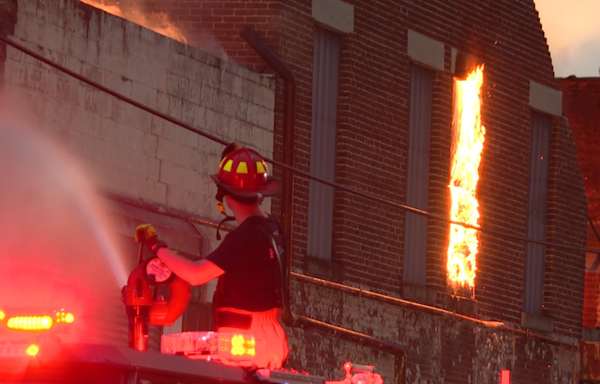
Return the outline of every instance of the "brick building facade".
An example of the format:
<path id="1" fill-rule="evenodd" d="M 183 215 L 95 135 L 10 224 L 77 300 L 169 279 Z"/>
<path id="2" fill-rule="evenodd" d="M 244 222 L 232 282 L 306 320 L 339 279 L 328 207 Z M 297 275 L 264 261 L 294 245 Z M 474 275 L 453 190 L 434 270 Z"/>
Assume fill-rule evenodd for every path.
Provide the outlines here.
<path id="1" fill-rule="evenodd" d="M 600 226 L 600 199 L 598 177 L 600 170 L 598 163 L 598 155 L 600 147 L 600 78 L 579 78 L 573 77 L 557 79 L 563 93 L 563 111 L 569 122 L 576 144 L 588 202 L 588 232 L 587 245 L 591 250 L 587 254 L 584 309 L 584 320 L 585 332 L 589 334 L 589 338 L 596 341 L 600 340 L 597 329 L 600 325 L 600 285 L 599 254 L 591 251 L 600 248 L 600 238 L 598 234 Z"/>
<path id="2" fill-rule="evenodd" d="M 561 97 L 534 2 L 432 2 L 248 1 L 196 2 L 187 8 L 173 2 L 137 1 L 137 5 L 168 14 L 188 33 L 190 44 L 198 44 L 207 33 L 222 45 L 227 57 L 261 72 L 268 71 L 239 35 L 239 31 L 250 26 L 291 69 L 297 80 L 295 166 L 306 172 L 319 172 L 313 161 L 336 161 L 330 181 L 386 199 L 410 205 L 408 196 L 410 151 L 411 87 L 419 81 L 414 68 L 432 71 L 428 168 L 417 169 L 428 173 L 427 200 L 422 208 L 435 215 L 447 216 L 453 76 L 461 71 L 462 57 L 485 64 L 483 120 L 487 130 L 480 182 L 481 226 L 502 232 L 498 234 L 482 232 L 474 301 L 447 295 L 444 263 L 448 232 L 447 223 L 429 218 L 427 225 L 425 262 L 416 266 L 425 269 L 417 279 L 405 272 L 406 212 L 343 190 L 336 190 L 332 206 L 331 247 L 320 253 L 311 247 L 310 181 L 296 176 L 294 189 L 294 270 L 339 281 L 349 285 L 464 313 L 479 320 L 497 321 L 569 343 L 581 337 L 584 253 L 548 246 L 543 253 L 543 275 L 536 278 L 527 271 L 527 248 L 522 241 L 502 235 L 508 233 L 530 236 L 528 206 L 533 122 L 540 113 L 550 123 L 548 187 L 544 240 L 584 247 L 586 203 L 573 140 L 561 110 Z M 508 362 L 500 347 L 497 353 L 479 337 L 480 330 L 468 321 L 451 325 L 400 310 L 365 302 L 349 308 L 344 295 L 295 283 L 296 309 L 302 313 L 407 346 L 407 382 L 469 382 L 486 382 L 501 367 L 512 369 L 514 382 L 570 382 L 577 373 L 565 366 L 550 374 L 557 362 L 577 362 L 577 353 L 528 340 L 511 333 L 492 332 L 493 337 L 516 343 L 507 349 L 517 358 Z M 333 157 L 315 158 L 317 128 L 319 87 L 332 84 L 319 77 L 316 44 L 325 44 L 332 53 L 339 49 L 339 67 L 328 74 L 338 76 Z M 278 82 L 274 154 L 283 159 L 283 83 Z M 525 309 L 526 280 L 535 279 L 543 292 L 537 307 Z M 292 357 L 304 361 L 311 352 L 299 346 L 303 353 Z M 322 356 L 317 346 L 327 343 L 315 341 L 315 356 Z M 357 309 L 369 320 L 355 319 Z M 397 318 L 391 326 L 385 314 Z M 493 363 L 478 361 L 487 355 Z M 482 366 L 497 368 L 493 374 Z M 537 345 L 529 355 L 531 343 Z"/>
<path id="3" fill-rule="evenodd" d="M 331 329 L 326 335 L 310 327 L 288 327 L 292 349 L 289 365 L 329 377 L 338 377 L 344 360 L 375 364 L 387 381 L 413 383 L 497 383 L 500 370 L 510 370 L 513 383 L 571 383 L 579 381 L 585 260 L 586 230 L 587 204 L 574 141 L 562 108 L 561 92 L 553 74 L 549 52 L 533 1 L 457 1 L 399 2 L 320 0 L 218 1 L 119 1 L 123 9 L 135 7 L 145 12 L 164 12 L 183 30 L 191 45 L 213 51 L 221 60 L 172 42 L 161 47 L 162 39 L 123 22 L 122 35 L 95 43 L 100 49 L 133 36 L 146 36 L 147 62 L 154 62 L 167 48 L 177 54 L 187 51 L 187 60 L 208 60 L 208 73 L 173 73 L 179 81 L 163 80 L 183 103 L 192 96 L 194 86 L 222 89 L 193 99 L 206 110 L 228 105 L 217 116 L 227 115 L 236 103 L 247 103 L 248 92 L 235 93 L 232 103 L 219 102 L 230 75 L 272 90 L 273 98 L 256 106 L 271 123 L 257 119 L 250 127 L 273 135 L 247 135 L 246 119 L 189 121 L 231 140 L 239 140 L 283 162 L 292 148 L 286 145 L 288 100 L 284 84 L 239 32 L 250 27 L 295 76 L 293 167 L 345 188 L 325 188 L 301 175 L 293 176 L 292 209 L 287 212 L 284 200 L 275 200 L 273 214 L 292 225 L 292 309 L 295 314 L 358 332 L 360 341 L 346 339 Z M 482 116 L 486 131 L 478 191 L 481 231 L 476 280 L 472 295 L 456 294 L 448 289 L 445 264 L 448 241 L 449 171 L 451 165 L 454 76 L 460 76 L 475 63 L 485 64 Z M 201 201 L 211 193 L 207 190 L 197 196 L 191 187 L 180 193 L 144 196 L 149 201 L 210 216 L 217 214 Z M 186 145 L 191 136 L 169 139 L 177 129 L 164 127 L 145 132 L 149 139 Z M 217 156 L 218 146 L 194 138 L 199 144 L 187 156 L 208 153 L 207 164 Z M 166 179 L 180 167 L 170 167 L 160 174 L 167 191 L 190 178 Z M 22 30 L 15 34 L 33 46 L 46 44 Z M 375 348 L 364 343 L 368 338 L 405 349 Z M 122 66 L 134 72 L 122 77 L 135 79 L 135 69 L 146 64 L 132 60 Z M 63 0 L 63 4 L 89 15 L 89 7 Z M 406 205 L 429 213 L 417 218 L 407 213 Z M 124 192 L 142 198 L 138 182 Z M 162 69 L 177 72 L 169 65 L 179 62 L 179 55 Z M 101 167 L 110 185 L 111 167 Z M 523 239 L 532 237 L 545 244 L 532 245 Z M 274 174 L 286 176 L 284 170 L 274 165 Z M 543 162 L 540 178 L 532 172 Z M 193 170 L 200 176 L 211 173 L 207 170 Z M 3 72 L 13 69 L 21 68 L 13 62 Z M 101 16 L 104 22 L 116 23 L 111 17 Z M 180 155 L 177 162 L 194 163 Z M 172 147 L 162 154 L 180 153 Z M 199 205 L 187 205 L 188 197 Z M 180 87 L 188 83 L 189 94 Z M 185 107 L 179 116 L 186 120 Z"/>

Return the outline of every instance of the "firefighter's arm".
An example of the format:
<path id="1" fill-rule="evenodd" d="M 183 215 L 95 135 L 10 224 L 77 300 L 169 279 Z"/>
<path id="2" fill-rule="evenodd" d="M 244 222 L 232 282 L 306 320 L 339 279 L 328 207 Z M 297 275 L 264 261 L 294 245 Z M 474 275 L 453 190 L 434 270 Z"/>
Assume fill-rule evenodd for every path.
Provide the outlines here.
<path id="1" fill-rule="evenodd" d="M 192 261 L 176 253 L 170 249 L 164 241 L 159 240 L 157 232 L 152 224 L 143 224 L 136 227 L 135 232 L 135 242 L 144 242 L 150 252 L 157 255 L 175 274 L 192 285 L 202 285 L 218 277 L 224 273 L 222 269 L 208 260 Z"/>
<path id="2" fill-rule="evenodd" d="M 204 284 L 222 275 L 224 271 L 214 263 L 208 260 L 192 261 L 182 256 L 177 254 L 168 248 L 162 247 L 157 250 L 156 254 L 175 274 L 190 284 L 195 286 Z"/>

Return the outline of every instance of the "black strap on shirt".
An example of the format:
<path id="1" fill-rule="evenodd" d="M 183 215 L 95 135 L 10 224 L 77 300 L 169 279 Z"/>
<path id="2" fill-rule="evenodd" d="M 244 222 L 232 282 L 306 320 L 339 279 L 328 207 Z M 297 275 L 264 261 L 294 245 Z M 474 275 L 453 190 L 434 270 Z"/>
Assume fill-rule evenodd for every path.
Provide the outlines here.
<path id="1" fill-rule="evenodd" d="M 274 273 L 276 277 L 277 290 L 279 294 L 279 300 L 280 308 L 284 308 L 287 303 L 287 299 L 284 290 L 284 285 L 283 287 L 285 272 L 285 265 L 283 256 L 285 249 L 280 227 L 277 221 L 278 234 L 276 235 L 273 233 L 268 223 L 263 220 L 257 220 L 258 226 L 265 235 L 270 239 L 272 248 L 277 259 L 276 265 L 274 268 Z"/>

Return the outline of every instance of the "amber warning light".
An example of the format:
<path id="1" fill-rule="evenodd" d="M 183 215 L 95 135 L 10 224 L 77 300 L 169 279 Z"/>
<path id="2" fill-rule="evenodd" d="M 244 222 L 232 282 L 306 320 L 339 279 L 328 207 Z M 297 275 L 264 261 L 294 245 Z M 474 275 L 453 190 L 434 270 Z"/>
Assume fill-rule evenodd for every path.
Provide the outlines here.
<path id="1" fill-rule="evenodd" d="M 244 334 L 209 332 L 183 332 L 174 334 L 162 335 L 161 340 L 161 352 L 168 354 L 182 354 L 195 359 L 210 359 L 222 357 L 229 359 L 241 358 L 253 360 L 251 359 L 264 350 L 264 341 L 256 338 L 250 334 Z"/>
<path id="2" fill-rule="evenodd" d="M 4 310 L 0 310 L 0 322 L 5 322 L 7 328 L 12 330 L 19 331 L 40 332 L 49 330 L 55 326 L 55 324 L 62 323 L 69 324 L 74 322 L 75 318 L 73 314 L 68 312 L 60 311 L 55 312 L 51 315 L 47 314 L 37 315 L 21 315 L 9 316 Z"/>
<path id="3" fill-rule="evenodd" d="M 26 349 L 26 354 L 30 356 L 36 356 L 39 352 L 39 348 L 37 345 L 33 344 Z"/>
<path id="4" fill-rule="evenodd" d="M 222 334 L 219 340 L 219 350 L 223 353 L 229 353 L 233 356 L 256 356 L 256 342 L 254 337 L 250 336 L 246 336 L 239 334 L 234 334 L 230 335 L 226 334 Z"/>
<path id="5" fill-rule="evenodd" d="M 22 344 L 2 343 L 0 346 L 0 358 L 20 358 L 29 356 L 30 357 L 34 357 L 38 355 L 40 351 L 40 347 L 36 344 Z"/>

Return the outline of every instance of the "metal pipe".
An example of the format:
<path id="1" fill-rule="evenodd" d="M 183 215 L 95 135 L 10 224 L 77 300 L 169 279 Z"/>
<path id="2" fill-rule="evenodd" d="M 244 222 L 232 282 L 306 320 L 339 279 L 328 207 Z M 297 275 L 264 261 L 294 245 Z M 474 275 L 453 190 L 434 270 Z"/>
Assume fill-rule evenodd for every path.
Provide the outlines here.
<path id="1" fill-rule="evenodd" d="M 184 221 L 214 228 L 218 228 L 219 222 L 185 211 L 176 209 L 153 203 L 144 202 L 140 200 L 127 197 L 108 191 L 104 191 L 102 194 L 109 199 L 118 202 L 170 217 Z M 220 229 L 227 231 L 231 231 L 235 228 L 229 225 L 223 224 Z"/>
<path id="2" fill-rule="evenodd" d="M 524 336 L 529 339 L 535 340 L 562 347 L 571 350 L 578 349 L 577 344 L 564 342 L 550 337 L 524 330 L 507 326 L 503 321 L 487 321 L 449 311 L 441 308 L 413 302 L 369 291 L 305 275 L 292 272 L 291 277 L 298 281 L 328 288 L 360 297 L 371 299 L 385 303 L 409 308 L 431 314 L 444 316 L 450 318 L 468 321 L 482 326 L 488 328 L 492 328 L 513 333 L 519 335 Z"/>
<path id="3" fill-rule="evenodd" d="M 285 253 L 287 257 L 284 280 L 284 296 L 285 300 L 283 311 L 283 322 L 290 326 L 294 321 L 289 302 L 290 282 L 290 274 L 292 262 L 293 226 L 293 206 L 294 184 L 293 176 L 294 162 L 295 118 L 295 108 L 296 80 L 291 70 L 286 65 L 262 40 L 259 35 L 250 28 L 246 28 L 241 33 L 241 37 L 245 39 L 256 52 L 284 81 L 283 131 L 283 162 L 287 166 L 284 170 L 282 179 L 283 185 L 282 202 L 283 229 L 287 239 Z"/>

